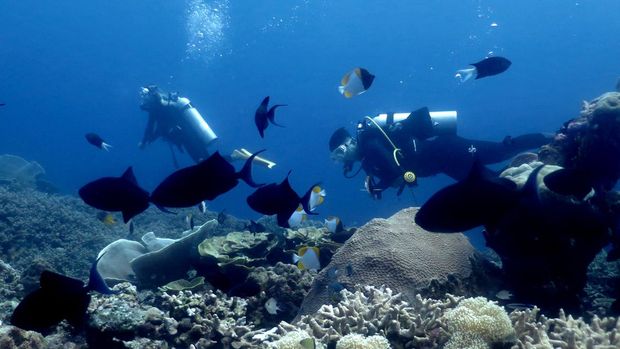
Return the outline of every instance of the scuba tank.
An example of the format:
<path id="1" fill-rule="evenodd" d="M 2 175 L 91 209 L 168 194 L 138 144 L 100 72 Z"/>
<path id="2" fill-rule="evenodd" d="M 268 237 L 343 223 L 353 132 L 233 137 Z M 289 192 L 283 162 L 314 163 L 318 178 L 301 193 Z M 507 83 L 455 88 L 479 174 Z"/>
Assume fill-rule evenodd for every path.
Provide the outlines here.
<path id="1" fill-rule="evenodd" d="M 431 111 L 427 113 L 430 117 L 430 124 L 433 128 L 428 135 L 430 137 L 417 137 L 420 138 L 429 138 L 433 136 L 446 135 L 455 135 L 457 130 L 457 111 Z M 422 120 L 426 117 L 424 112 L 418 113 L 421 109 L 410 113 L 382 113 L 372 118 L 376 124 L 382 127 L 389 127 L 393 124 L 404 121 L 411 117 L 414 123 L 424 123 L 428 120 Z"/>

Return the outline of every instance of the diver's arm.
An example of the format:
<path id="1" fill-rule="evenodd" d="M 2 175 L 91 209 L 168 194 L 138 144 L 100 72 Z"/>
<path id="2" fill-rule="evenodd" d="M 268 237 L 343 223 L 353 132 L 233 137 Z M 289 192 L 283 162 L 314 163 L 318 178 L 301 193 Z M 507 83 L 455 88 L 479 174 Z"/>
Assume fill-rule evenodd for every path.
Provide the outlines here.
<path id="1" fill-rule="evenodd" d="M 149 112 L 148 120 L 145 129 L 143 137 L 140 143 L 139 142 L 139 147 L 142 149 L 148 144 L 154 141 L 156 138 L 154 130 L 155 130 L 155 124 L 156 120 L 154 116 L 153 116 L 151 112 Z"/>
<path id="2" fill-rule="evenodd" d="M 396 163 L 394 159 L 394 152 L 383 142 L 375 138 L 373 139 L 365 139 L 362 150 L 363 161 L 362 159 L 362 166 L 367 174 L 377 177 L 379 182 L 375 188 L 383 190 L 388 188 L 393 184 L 394 180 L 400 176 L 402 171 Z"/>

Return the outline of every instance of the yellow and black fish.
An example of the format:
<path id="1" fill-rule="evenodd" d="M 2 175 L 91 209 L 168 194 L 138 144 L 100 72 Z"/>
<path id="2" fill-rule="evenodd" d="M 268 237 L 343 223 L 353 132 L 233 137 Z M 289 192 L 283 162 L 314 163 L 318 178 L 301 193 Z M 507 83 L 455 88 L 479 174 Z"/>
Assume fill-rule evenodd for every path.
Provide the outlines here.
<path id="1" fill-rule="evenodd" d="M 116 219 L 114 218 L 113 214 L 103 211 L 101 211 L 97 213 L 97 219 L 99 220 L 107 226 L 112 226 L 117 223 Z"/>
<path id="2" fill-rule="evenodd" d="M 361 94 L 367 91 L 373 83 L 375 76 L 366 70 L 367 69 L 357 67 L 350 72 L 345 75 L 342 79 L 339 88 L 339 92 L 348 98 Z"/>

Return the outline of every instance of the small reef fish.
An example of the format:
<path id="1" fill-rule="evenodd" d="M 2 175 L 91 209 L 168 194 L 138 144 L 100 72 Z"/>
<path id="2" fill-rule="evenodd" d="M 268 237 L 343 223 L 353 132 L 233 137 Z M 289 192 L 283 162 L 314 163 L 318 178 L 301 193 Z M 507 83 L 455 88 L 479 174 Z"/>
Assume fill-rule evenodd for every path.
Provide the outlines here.
<path id="1" fill-rule="evenodd" d="M 255 156 L 262 151 L 259 151 L 251 156 L 245 163 L 243 167 L 239 172 L 235 172 L 235 168 L 217 152 L 196 165 L 186 167 L 176 171 L 163 180 L 155 189 L 151 195 L 150 199 L 153 204 L 160 208 L 170 207 L 177 208 L 191 207 L 200 203 L 205 200 L 212 200 L 220 195 L 229 191 L 237 185 L 240 179 L 244 181 L 249 185 L 253 187 L 259 187 L 260 185 L 254 182 L 251 175 L 252 163 Z"/>
<path id="2" fill-rule="evenodd" d="M 306 338 L 301 340 L 300 339 L 299 345 L 304 349 L 316 349 L 316 343 L 314 338 Z"/>
<path id="3" fill-rule="evenodd" d="M 285 127 L 275 122 L 275 112 L 276 108 L 283 106 L 288 106 L 285 104 L 277 104 L 268 109 L 268 106 L 270 97 L 268 96 L 263 99 L 263 100 L 257 109 L 255 113 L 255 123 L 261 138 L 264 138 L 264 132 L 270 123 L 276 126 Z"/>
<path id="4" fill-rule="evenodd" d="M 306 214 L 316 214 L 311 211 L 308 206 L 309 200 L 312 190 L 316 185 L 312 185 L 308 191 L 300 198 L 296 192 L 291 187 L 288 179 L 290 174 L 290 170 L 285 179 L 280 184 L 272 183 L 259 188 L 246 199 L 249 206 L 257 212 L 266 215 L 277 215 L 277 221 L 279 226 L 287 228 L 290 227 L 288 221 L 301 203 Z"/>
<path id="5" fill-rule="evenodd" d="M 87 133 L 85 136 L 87 142 L 102 150 L 109 151 L 109 150 L 112 146 L 104 141 L 100 136 L 94 133 Z"/>
<path id="6" fill-rule="evenodd" d="M 0 103 L 0 107 L 4 106 L 7 104 L 3 103 Z"/>
<path id="7" fill-rule="evenodd" d="M 131 219 L 130 221 L 129 219 L 128 226 L 129 236 L 133 236 L 133 235 L 135 231 L 135 224 L 133 219 Z"/>
<path id="8" fill-rule="evenodd" d="M 308 269 L 309 270 L 318 270 L 322 267 L 320 266 L 319 253 L 319 247 L 312 247 L 304 246 L 298 249 L 297 254 L 294 254 L 292 259 L 294 264 L 295 262 L 300 270 Z"/>
<path id="9" fill-rule="evenodd" d="M 338 217 L 332 216 L 328 216 L 324 221 L 326 227 L 329 232 L 333 234 L 336 233 L 340 232 L 344 230 L 343 225 L 341 221 Z"/>
<path id="10" fill-rule="evenodd" d="M 365 69 L 357 67 L 350 72 L 344 75 L 338 88 L 339 92 L 347 98 L 359 95 L 367 91 L 373 83 L 375 76 Z"/>
<path id="11" fill-rule="evenodd" d="M 486 58 L 476 63 L 469 64 L 474 67 L 462 69 L 457 71 L 454 78 L 458 78 L 461 82 L 465 82 L 474 77 L 474 79 L 478 79 L 499 74 L 507 70 L 511 66 L 511 61 L 503 57 L 496 56 Z"/>
<path id="12" fill-rule="evenodd" d="M 46 270 L 40 274 L 40 284 L 39 288 L 25 296 L 12 313 L 11 318 L 11 324 L 22 329 L 42 332 L 58 324 L 63 320 L 67 320 L 69 324 L 77 328 L 84 326 L 87 311 L 91 298 L 89 292 L 94 291 L 104 294 L 110 294 L 117 293 L 108 287 L 97 270 L 97 264 L 103 253 L 93 264 L 90 270 L 90 276 L 87 286 L 80 280 Z"/>
<path id="13" fill-rule="evenodd" d="M 295 228 L 299 226 L 307 219 L 307 215 L 304 211 L 302 205 L 300 204 L 296 210 L 293 213 L 288 220 L 288 224 L 290 228 Z"/>
<path id="14" fill-rule="evenodd" d="M 278 311 L 282 311 L 282 310 L 278 305 L 278 303 L 276 299 L 272 297 L 268 299 L 264 305 L 264 306 L 268 313 L 272 315 L 276 315 Z"/>
<path id="15" fill-rule="evenodd" d="M 133 217 L 147 209 L 149 205 L 149 196 L 148 192 L 139 187 L 131 166 L 119 177 L 104 177 L 96 180 L 85 185 L 79 189 L 79 195 L 85 203 L 93 207 L 101 210 L 115 212 L 119 211 L 122 212 L 124 223 L 126 223 Z"/>
<path id="16" fill-rule="evenodd" d="M 190 213 L 188 213 L 185 218 L 187 224 L 189 228 L 189 229 L 193 231 L 194 227 L 195 227 L 194 218 L 192 214 Z"/>
<path id="17" fill-rule="evenodd" d="M 507 290 L 501 290 L 497 292 L 495 296 L 497 299 L 504 300 L 510 300 L 513 296 L 511 292 Z"/>
<path id="18" fill-rule="evenodd" d="M 312 188 L 312 189 L 309 200 L 308 206 L 311 211 L 313 211 L 320 205 L 324 202 L 326 194 L 326 191 L 323 189 L 318 185 L 317 185 Z"/>
<path id="19" fill-rule="evenodd" d="M 198 209 L 200 213 L 205 214 L 207 210 L 207 206 L 205 202 L 206 201 L 201 201 L 198 205 Z"/>
<path id="20" fill-rule="evenodd" d="M 97 213 L 97 219 L 99 220 L 107 226 L 111 226 L 117 223 L 117 222 L 113 215 L 110 213 L 103 211 L 101 211 Z"/>

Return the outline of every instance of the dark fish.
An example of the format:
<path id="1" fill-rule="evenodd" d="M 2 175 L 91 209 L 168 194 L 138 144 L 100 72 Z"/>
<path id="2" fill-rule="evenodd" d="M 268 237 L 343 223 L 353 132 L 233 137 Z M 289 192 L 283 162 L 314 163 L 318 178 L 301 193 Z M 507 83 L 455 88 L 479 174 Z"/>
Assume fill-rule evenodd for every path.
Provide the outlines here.
<path id="1" fill-rule="evenodd" d="M 496 75 L 501 73 L 507 70 L 511 66 L 511 61 L 503 57 L 495 56 L 493 57 L 486 58 L 476 63 L 471 64 L 476 68 L 476 75 L 475 79 L 479 79 L 484 77 Z"/>
<path id="2" fill-rule="evenodd" d="M 440 190 L 427 200 L 417 213 L 414 222 L 424 229 L 433 232 L 460 232 L 471 229 L 492 221 L 517 203 L 518 195 L 514 182 L 500 178 L 486 178 L 483 166 L 476 159 L 467 177 L 463 180 Z"/>
<path id="3" fill-rule="evenodd" d="M 479 79 L 484 77 L 496 75 L 501 73 L 507 70 L 511 66 L 511 61 L 503 57 L 495 56 L 486 58 L 476 63 L 470 64 L 474 68 L 468 68 L 462 69 L 457 71 L 456 77 L 461 79 L 462 83 L 468 80 L 475 75 L 475 79 Z"/>
<path id="4" fill-rule="evenodd" d="M 255 123 L 260 134 L 261 138 L 264 138 L 264 130 L 268 127 L 269 123 L 278 126 L 283 127 L 283 126 L 275 122 L 275 108 L 288 105 L 283 104 L 279 104 L 275 105 L 268 109 L 268 106 L 270 97 L 268 96 L 263 99 L 263 100 L 257 109 L 255 113 Z"/>
<path id="5" fill-rule="evenodd" d="M 84 285 L 83 281 L 46 270 L 42 272 L 40 278 L 40 287 L 36 290 L 25 296 L 15 309 L 11 317 L 11 324 L 25 330 L 32 330 L 40 332 L 47 330 L 58 324 L 63 320 L 67 320 L 72 326 L 79 328 L 85 324 L 87 310 L 91 297 L 89 292 L 94 291 L 104 294 L 117 293 L 108 288 L 103 279 L 97 270 L 97 262 L 103 255 L 92 264 L 88 285 Z"/>
<path id="6" fill-rule="evenodd" d="M 266 230 L 265 226 L 252 220 L 251 219 L 249 224 L 248 222 L 244 228 L 253 234 L 264 232 L 266 231 Z"/>
<path id="7" fill-rule="evenodd" d="M 280 184 L 271 183 L 258 189 L 248 197 L 246 201 L 251 208 L 257 212 L 267 215 L 277 215 L 277 221 L 279 226 L 284 227 L 289 227 L 288 220 L 296 209 L 301 204 L 304 210 L 308 214 L 316 214 L 311 212 L 308 206 L 309 199 L 313 189 L 317 184 L 312 185 L 308 191 L 300 198 L 296 192 L 292 189 L 288 180 L 290 172 Z"/>
<path id="8" fill-rule="evenodd" d="M 7 105 L 4 103 L 0 103 L 0 107 L 3 106 Z"/>
<path id="9" fill-rule="evenodd" d="M 152 193 L 150 199 L 152 203 L 161 208 L 168 207 L 182 208 L 197 205 L 205 200 L 212 200 L 234 188 L 238 183 L 240 179 L 244 181 L 249 185 L 253 187 L 260 187 L 252 179 L 251 175 L 252 163 L 255 156 L 263 151 L 263 150 L 254 154 L 247 159 L 243 167 L 239 172 L 235 172 L 235 168 L 217 152 L 208 158 L 195 165 L 180 169 L 176 171 L 163 180 Z"/>
<path id="10" fill-rule="evenodd" d="M 127 223 L 131 218 L 144 211 L 149 205 L 149 194 L 138 185 L 131 166 L 120 177 L 104 177 L 89 183 L 80 188 L 79 194 L 83 201 L 87 204 L 98 209 L 106 211 L 121 211 L 123 216 L 124 223 Z"/>
<path id="11" fill-rule="evenodd" d="M 104 141 L 100 136 L 94 133 L 87 133 L 85 136 L 86 140 L 91 144 L 95 146 L 100 149 L 108 151 L 112 146 Z"/>

